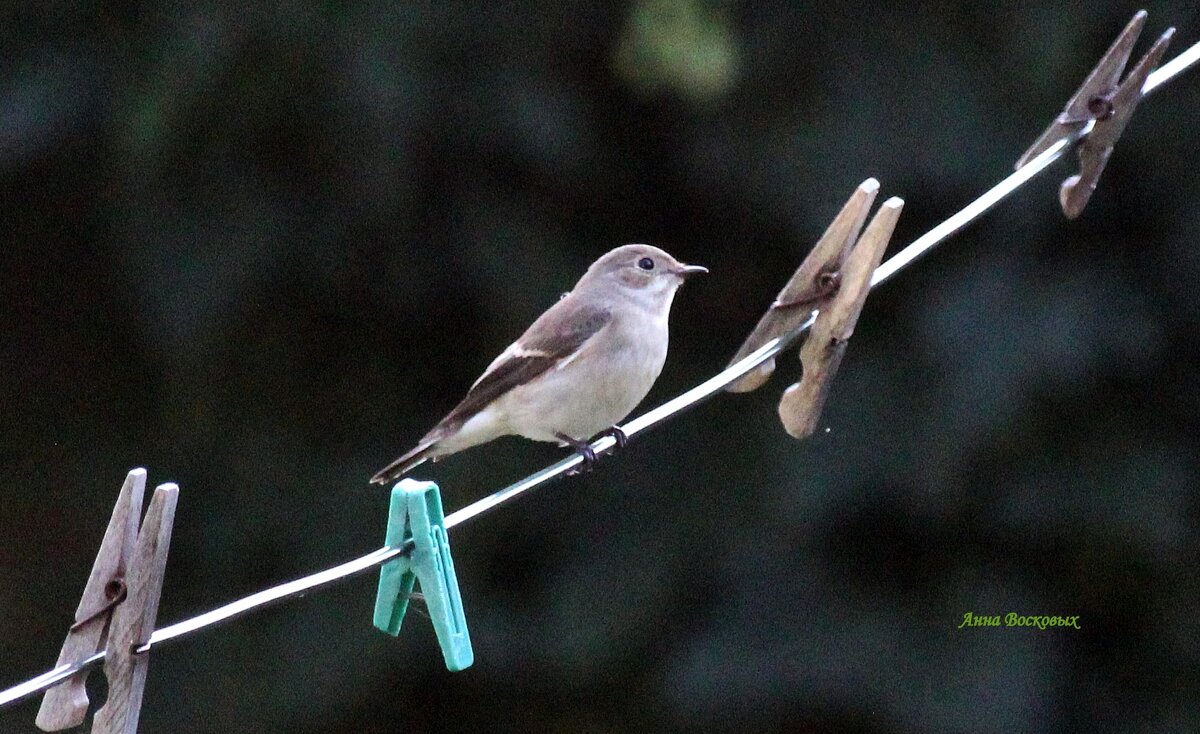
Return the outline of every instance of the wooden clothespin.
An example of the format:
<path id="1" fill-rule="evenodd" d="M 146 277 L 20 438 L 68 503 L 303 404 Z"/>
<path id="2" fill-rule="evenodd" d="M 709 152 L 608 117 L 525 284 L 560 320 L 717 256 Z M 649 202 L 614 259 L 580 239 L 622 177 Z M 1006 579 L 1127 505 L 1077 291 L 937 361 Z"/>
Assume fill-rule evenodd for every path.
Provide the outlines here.
<path id="1" fill-rule="evenodd" d="M 785 390 L 779 405 L 779 415 L 786 431 L 795 438 L 804 438 L 813 432 L 870 287 L 871 276 L 879 265 L 903 206 L 902 199 L 893 197 L 882 205 L 863 235 L 859 235 L 879 188 L 878 180 L 869 179 L 860 185 L 773 303 L 730 363 L 734 363 L 772 339 L 796 329 L 817 310 L 817 317 L 801 351 L 803 379 Z M 735 392 L 746 392 L 762 386 L 775 367 L 772 359 L 726 388 Z"/>
<path id="2" fill-rule="evenodd" d="M 134 654 L 134 649 L 148 641 L 155 623 L 178 495 L 175 483 L 157 486 L 139 532 L 139 525 L 147 472 L 141 468 L 130 471 L 122 488 L 71 627 L 58 658 L 58 666 L 74 664 L 104 649 L 108 697 L 94 718 L 92 734 L 135 734 L 137 726 L 148 665 L 148 654 Z M 43 731 L 58 731 L 83 724 L 89 704 L 85 683 L 89 671 L 85 670 L 46 691 L 35 722 Z"/>
<path id="3" fill-rule="evenodd" d="M 870 288 L 871 277 L 881 261 L 903 207 L 903 199 L 892 197 L 883 203 L 864 233 L 845 258 L 841 273 L 839 289 L 820 310 L 817 319 L 805 340 L 800 353 L 803 370 L 802 380 L 785 389 L 778 407 L 778 413 L 785 430 L 796 439 L 805 438 L 814 432 L 834 377 L 839 367 Z"/>
<path id="4" fill-rule="evenodd" d="M 1078 134 L 1090 121 L 1095 121 L 1095 127 L 1077 149 L 1081 172 L 1066 179 L 1060 190 L 1060 202 L 1065 215 L 1072 219 L 1079 216 L 1093 193 L 1115 144 L 1121 135 L 1141 98 L 1147 78 L 1158 65 L 1174 33 L 1174 28 L 1168 28 L 1122 82 L 1120 78 L 1147 17 L 1146 10 L 1137 12 L 1067 104 L 1065 109 L 1015 164 L 1018 169 L 1064 138 Z"/>
<path id="5" fill-rule="evenodd" d="M 730 362 L 735 363 L 771 340 L 791 332 L 800 326 L 838 290 L 842 266 L 861 230 L 879 189 L 879 181 L 870 177 L 859 186 L 767 310 Z M 724 388 L 731 392 L 748 392 L 756 389 L 767 381 L 776 368 L 773 357 Z"/>

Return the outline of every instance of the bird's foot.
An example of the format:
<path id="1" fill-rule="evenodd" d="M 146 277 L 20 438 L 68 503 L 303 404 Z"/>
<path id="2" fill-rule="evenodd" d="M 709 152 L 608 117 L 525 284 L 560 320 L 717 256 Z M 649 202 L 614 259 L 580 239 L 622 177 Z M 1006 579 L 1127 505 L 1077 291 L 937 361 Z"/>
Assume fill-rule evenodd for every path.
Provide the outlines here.
<path id="1" fill-rule="evenodd" d="M 615 442 L 615 448 L 623 449 L 628 443 L 628 437 L 622 429 L 618 425 L 614 425 L 599 434 L 601 436 L 611 436 Z"/>
<path id="2" fill-rule="evenodd" d="M 582 457 L 582 463 L 577 467 L 567 472 L 567 476 L 572 476 L 585 471 L 591 471 L 597 459 L 595 452 L 588 441 L 575 439 L 565 434 L 557 432 L 553 435 L 565 444 L 573 448 Z"/>

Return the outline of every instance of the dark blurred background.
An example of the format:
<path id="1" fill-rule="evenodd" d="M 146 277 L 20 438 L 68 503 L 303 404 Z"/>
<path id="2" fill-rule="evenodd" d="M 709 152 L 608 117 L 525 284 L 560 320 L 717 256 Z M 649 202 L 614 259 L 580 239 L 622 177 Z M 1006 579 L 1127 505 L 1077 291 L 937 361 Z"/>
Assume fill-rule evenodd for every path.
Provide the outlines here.
<path id="1" fill-rule="evenodd" d="M 906 201 L 893 252 L 997 182 L 1053 117 L 1138 6 L 1117 2 L 1040 4 L 718 3 L 656 0 L 603 4 L 247 3 L 17 3 L 0 10 L 0 359 L 4 479 L 0 509 L 0 686 L 13 684 L 53 665 L 125 472 L 136 465 L 182 489 L 159 626 L 379 547 L 388 497 L 366 478 L 410 445 L 457 401 L 484 366 L 608 248 L 647 241 L 712 269 L 676 299 L 670 359 L 644 409 L 718 371 L 854 187 L 869 175 Z M 718 730 L 868 732 L 1200 731 L 1197 450 L 1200 229 L 1197 118 L 1200 72 L 1190 71 L 1139 108 L 1082 219 L 1068 223 L 1057 208 L 1057 183 L 1074 169 L 1064 161 L 869 299 L 816 438 L 799 444 L 785 435 L 774 414 L 780 391 L 800 374 L 792 353 L 768 386 L 750 395 L 724 395 L 645 436 L 589 474 L 544 488 L 452 533 L 477 663 L 465 673 L 446 673 L 428 620 L 412 614 L 396 641 L 372 628 L 373 574 L 165 647 L 152 656 L 142 732 L 274 732 Z M 417 472 L 440 482 L 450 511 L 564 455 L 548 445 L 507 439 Z M 957 629 L 965 612 L 1079 615 L 1082 630 Z M 1150 3 L 1146 37 L 1180 26 L 1168 58 L 1200 39 L 1195 0 Z M 32 732 L 36 701 L 0 712 L 0 731 Z"/>

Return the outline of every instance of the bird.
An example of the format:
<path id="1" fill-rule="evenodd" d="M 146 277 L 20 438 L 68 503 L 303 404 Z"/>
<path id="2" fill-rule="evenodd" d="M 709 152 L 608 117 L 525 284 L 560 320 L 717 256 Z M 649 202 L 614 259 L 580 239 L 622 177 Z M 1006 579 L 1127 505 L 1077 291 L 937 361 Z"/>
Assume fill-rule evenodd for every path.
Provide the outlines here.
<path id="1" fill-rule="evenodd" d="M 377 472 L 369 481 L 374 484 L 390 484 L 427 460 L 435 460 L 504 436 L 513 435 L 571 447 L 581 454 L 586 468 L 597 460 L 586 439 L 603 432 L 613 436 L 617 446 L 625 446 L 626 435 L 616 426 L 642 401 L 663 369 L 668 349 L 668 317 L 677 288 L 691 275 L 708 272 L 706 267 L 681 263 L 662 249 L 646 244 L 628 244 L 613 249 L 596 260 L 574 286 L 538 318 L 517 340 L 496 357 L 471 387 L 464 398 L 409 451 Z"/>

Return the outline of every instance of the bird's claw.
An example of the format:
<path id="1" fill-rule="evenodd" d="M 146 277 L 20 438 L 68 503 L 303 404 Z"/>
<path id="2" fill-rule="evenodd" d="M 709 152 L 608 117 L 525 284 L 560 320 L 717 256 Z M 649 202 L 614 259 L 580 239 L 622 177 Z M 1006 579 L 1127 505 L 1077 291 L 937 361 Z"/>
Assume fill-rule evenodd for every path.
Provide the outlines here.
<path id="1" fill-rule="evenodd" d="M 614 425 L 599 434 L 602 436 L 611 436 L 615 442 L 615 448 L 623 449 L 628 443 L 628 437 L 623 430 L 618 425 Z"/>
<path id="2" fill-rule="evenodd" d="M 589 442 L 577 440 L 562 433 L 556 433 L 555 436 L 566 445 L 572 447 L 580 456 L 582 460 L 581 464 L 567 472 L 566 476 L 573 476 L 583 472 L 590 472 L 599 458 Z M 623 449 L 628 443 L 628 436 L 619 426 L 614 425 L 599 434 L 600 437 L 609 436 L 614 439 L 614 446 L 608 450 L 613 451 L 619 448 Z"/>
<path id="3" fill-rule="evenodd" d="M 584 471 L 591 471 L 597 459 L 595 452 L 588 443 L 576 448 L 583 461 L 581 468 Z"/>
<path id="4" fill-rule="evenodd" d="M 562 433 L 556 433 L 555 436 L 565 444 L 571 447 L 578 453 L 582 460 L 581 464 L 567 472 L 565 476 L 573 476 L 583 472 L 590 472 L 593 468 L 598 456 L 587 441 L 581 441 L 568 436 Z"/>

